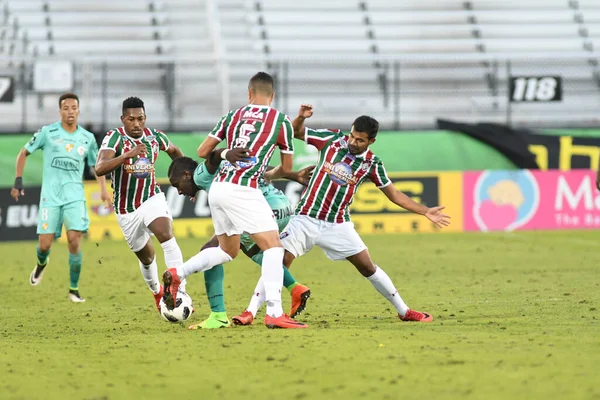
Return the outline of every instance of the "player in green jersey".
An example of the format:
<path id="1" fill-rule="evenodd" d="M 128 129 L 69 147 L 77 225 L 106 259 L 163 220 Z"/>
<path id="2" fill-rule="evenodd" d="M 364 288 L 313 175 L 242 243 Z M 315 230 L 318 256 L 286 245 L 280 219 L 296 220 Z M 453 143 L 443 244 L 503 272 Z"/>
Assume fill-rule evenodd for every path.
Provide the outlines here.
<path id="1" fill-rule="evenodd" d="M 150 236 L 155 235 L 162 247 L 167 268 L 173 268 L 183 263 L 183 256 L 172 231 L 172 218 L 165 197 L 156 181 L 154 167 L 160 151 L 164 151 L 173 159 L 184 156 L 181 150 L 171 142 L 163 132 L 145 127 L 146 118 L 144 102 L 136 97 L 130 97 L 123 102 L 121 119 L 123 126 L 108 132 L 102 143 L 96 166 L 96 174 L 101 175 L 111 174 L 112 184 L 114 192 L 114 206 L 117 219 L 128 245 L 138 258 L 141 272 L 148 287 L 153 294 L 158 309 L 163 290 L 158 279 L 158 272 L 154 247 Z"/>
<path id="2" fill-rule="evenodd" d="M 98 148 L 94 135 L 78 125 L 79 109 L 79 97 L 71 92 L 61 95 L 58 102 L 61 121 L 42 127 L 19 152 L 16 163 L 16 179 L 10 195 L 17 201 L 25 194 L 22 177 L 27 156 L 38 150 L 42 151 L 44 164 L 37 227 L 38 240 L 37 253 L 37 264 L 30 275 L 29 281 L 32 286 L 40 285 L 49 259 L 50 250 L 54 239 L 61 236 L 63 223 L 67 234 L 69 254 L 70 284 L 68 299 L 74 302 L 85 302 L 79 292 L 79 281 L 82 263 L 82 256 L 80 242 L 83 235 L 88 230 L 89 222 L 83 184 L 83 173 L 86 163 L 90 168 L 95 165 Z M 96 176 L 101 190 L 101 198 L 109 206 L 110 200 L 104 176 Z"/>
<path id="3" fill-rule="evenodd" d="M 169 179 L 173 187 L 177 189 L 180 195 L 188 196 L 194 201 L 200 190 L 209 191 L 221 163 L 220 160 L 213 160 L 209 157 L 205 162 L 200 164 L 189 157 L 183 157 L 174 160 L 169 168 Z M 224 269 L 222 263 L 209 270 L 204 271 L 205 287 L 211 310 L 209 318 L 198 324 L 191 325 L 188 329 L 210 329 L 226 327 L 230 325 L 225 308 L 223 283 L 224 279 Z M 259 183 L 259 188 L 273 211 L 279 228 L 280 232 L 285 228 L 292 214 L 291 204 L 283 192 L 262 180 Z M 290 272 L 284 268 L 284 275 L 283 284 L 290 292 L 292 303 L 290 316 L 294 317 L 302 312 L 310 295 L 310 289 L 298 283 Z M 248 307 L 242 316 L 233 317 L 234 323 L 239 323 L 238 319 L 242 318 L 248 324 L 252 322 L 260 305 L 264 302 L 265 295 L 261 280 L 255 290 Z M 248 234 L 242 234 L 241 239 L 241 250 L 256 263 L 260 266 L 262 262 L 263 253 Z M 289 177 L 300 183 L 306 184 L 313 167 L 308 167 Z M 218 247 L 218 239 L 214 236 L 202 248 Z"/>

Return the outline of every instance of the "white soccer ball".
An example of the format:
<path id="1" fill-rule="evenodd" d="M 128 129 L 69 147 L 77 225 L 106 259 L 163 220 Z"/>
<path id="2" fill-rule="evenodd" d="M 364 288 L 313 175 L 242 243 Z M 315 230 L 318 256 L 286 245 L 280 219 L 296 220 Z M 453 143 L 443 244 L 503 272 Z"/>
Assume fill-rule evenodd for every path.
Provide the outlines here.
<path id="1" fill-rule="evenodd" d="M 159 304 L 160 308 L 160 314 L 166 321 L 175 323 L 187 320 L 191 316 L 195 310 L 193 306 L 192 298 L 188 294 L 184 292 L 178 292 L 177 295 L 176 306 L 173 310 L 169 310 L 165 304 L 162 297 Z"/>

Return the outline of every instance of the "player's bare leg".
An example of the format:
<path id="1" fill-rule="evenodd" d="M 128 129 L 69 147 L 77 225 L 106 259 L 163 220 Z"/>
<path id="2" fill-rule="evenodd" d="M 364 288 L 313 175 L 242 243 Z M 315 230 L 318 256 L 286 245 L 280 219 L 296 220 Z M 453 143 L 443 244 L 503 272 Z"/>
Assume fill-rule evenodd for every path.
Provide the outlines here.
<path id="1" fill-rule="evenodd" d="M 68 230 L 67 233 L 69 256 L 70 284 L 68 299 L 73 302 L 85 302 L 85 299 L 80 295 L 78 285 L 82 264 L 82 254 L 80 248 L 80 243 L 84 232 L 72 230 Z"/>
<path id="2" fill-rule="evenodd" d="M 409 309 L 402 299 L 390 278 L 381 268 L 374 264 L 367 249 L 366 249 L 357 254 L 346 258 L 351 262 L 362 275 L 370 281 L 378 292 L 384 297 L 397 309 L 399 318 L 404 321 L 431 322 L 433 318 L 430 314 L 416 311 Z"/>
<path id="3" fill-rule="evenodd" d="M 163 289 L 158 278 L 158 267 L 157 267 L 155 251 L 152 244 L 152 240 L 150 238 L 145 246 L 140 250 L 135 253 L 139 261 L 140 270 L 145 281 L 155 300 L 156 307 L 160 312 L 159 303 L 163 293 Z"/>
<path id="4" fill-rule="evenodd" d="M 38 245 L 36 249 L 37 257 L 37 261 L 36 265 L 32 271 L 30 275 L 29 281 L 31 286 L 36 286 L 40 284 L 43 277 L 43 274 L 49 260 L 49 256 L 51 247 L 55 238 L 55 234 L 39 234 L 38 237 Z"/>

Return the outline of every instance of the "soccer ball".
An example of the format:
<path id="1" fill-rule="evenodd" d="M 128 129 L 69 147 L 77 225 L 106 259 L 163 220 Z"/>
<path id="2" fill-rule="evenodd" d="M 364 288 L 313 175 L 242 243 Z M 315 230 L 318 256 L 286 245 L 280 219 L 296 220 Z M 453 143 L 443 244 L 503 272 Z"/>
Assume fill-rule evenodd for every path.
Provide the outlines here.
<path id="1" fill-rule="evenodd" d="M 166 321 L 175 323 L 187 320 L 191 316 L 195 310 L 193 306 L 192 299 L 188 294 L 180 291 L 177 295 L 176 306 L 173 310 L 169 310 L 161 297 L 159 305 L 160 307 L 160 314 Z"/>

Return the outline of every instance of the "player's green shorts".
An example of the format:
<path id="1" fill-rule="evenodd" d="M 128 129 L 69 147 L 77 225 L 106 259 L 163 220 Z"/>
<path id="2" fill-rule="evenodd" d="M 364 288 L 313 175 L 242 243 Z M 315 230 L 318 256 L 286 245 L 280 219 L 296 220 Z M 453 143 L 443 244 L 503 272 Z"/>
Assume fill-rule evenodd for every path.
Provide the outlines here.
<path id="1" fill-rule="evenodd" d="M 37 234 L 54 234 L 56 238 L 61 238 L 63 222 L 66 231 L 72 230 L 76 231 L 87 232 L 89 225 L 89 218 L 86 203 L 85 201 L 77 201 L 61 206 L 45 206 L 41 204 L 38 213 L 38 219 Z"/>

